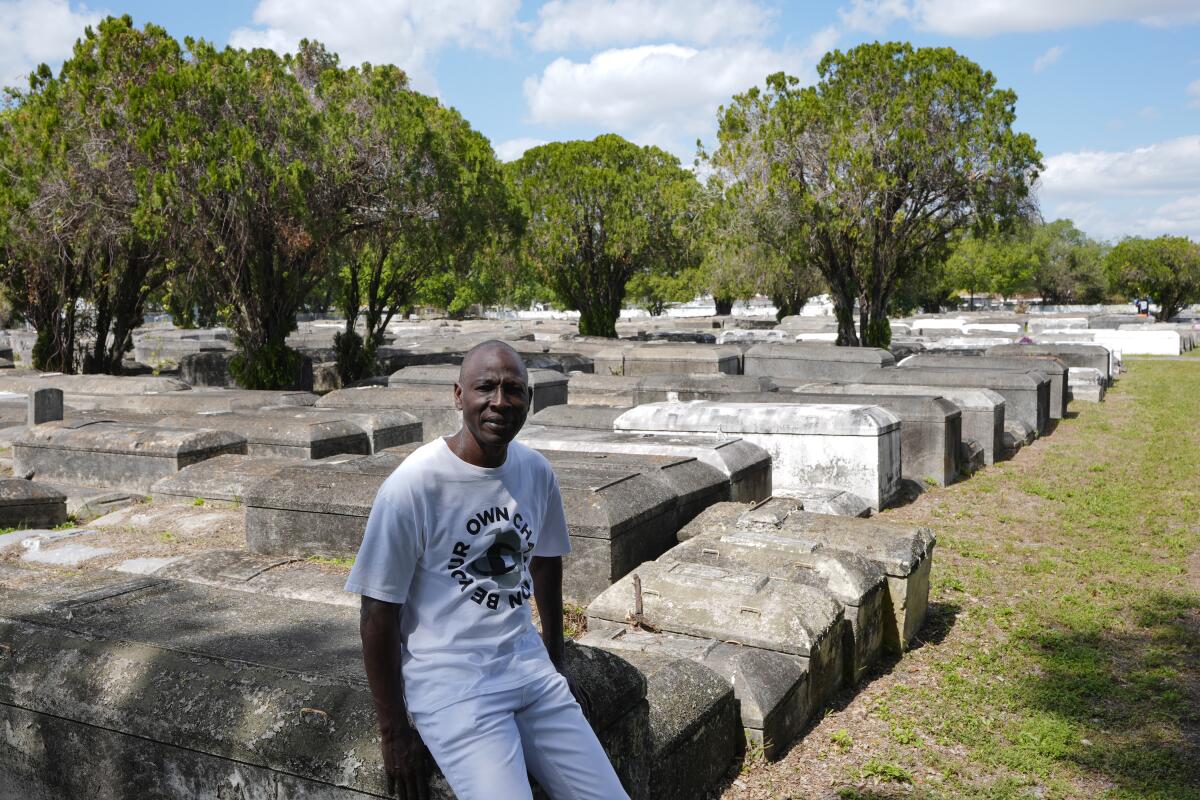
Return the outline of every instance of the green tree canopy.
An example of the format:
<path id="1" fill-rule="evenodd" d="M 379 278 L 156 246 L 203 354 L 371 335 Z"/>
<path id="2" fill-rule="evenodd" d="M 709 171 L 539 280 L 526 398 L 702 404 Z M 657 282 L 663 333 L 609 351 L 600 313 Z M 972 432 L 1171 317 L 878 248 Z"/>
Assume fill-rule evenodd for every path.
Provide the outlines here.
<path id="1" fill-rule="evenodd" d="M 95 30 L 89 27 L 56 77 L 43 67 L 32 78 L 28 92 L 17 92 L 6 115 L 0 184 L 0 202 L 10 223 L 3 238 L 8 253 L 4 280 L 38 330 L 35 365 L 71 371 L 76 367 L 75 336 L 87 334 L 93 343 L 81 362 L 85 372 L 119 372 L 135 326 L 140 325 L 146 302 L 172 274 L 181 216 L 164 186 L 163 174 L 171 145 L 164 125 L 179 109 L 185 64 L 179 44 L 158 26 L 148 25 L 139 32 L 128 17 L 104 19 Z"/>
<path id="2" fill-rule="evenodd" d="M 907 274 L 941 258 L 953 236 L 971 228 L 1001 227 L 1024 214 L 1041 160 L 1032 137 L 1013 131 L 1015 93 L 996 88 L 994 75 L 949 48 L 915 48 L 905 43 L 876 43 L 827 54 L 818 65 L 819 82 L 806 88 L 782 72 L 768 77 L 766 90 L 756 88 L 736 97 L 719 115 L 719 146 L 710 161 L 730 193 L 761 207 L 757 214 L 791 236 L 825 278 L 834 301 L 841 345 L 885 345 L 890 338 L 886 315 L 890 301 Z M 852 313 L 857 303 L 861 339 Z"/>
<path id="3" fill-rule="evenodd" d="M 1103 303 L 1108 297 L 1108 280 L 1104 265 L 1105 247 L 1076 228 L 1071 220 L 1062 219 L 1034 227 L 1031 239 L 1036 261 L 1032 279 L 1044 302 L 1057 304 L 1072 303 Z"/>
<path id="4" fill-rule="evenodd" d="M 1200 246 L 1185 237 L 1165 235 L 1154 239 L 1128 238 L 1120 242 L 1107 254 L 1106 265 L 1109 277 L 1114 289 L 1129 296 L 1148 297 L 1159 306 L 1156 318 L 1160 321 L 1166 321 L 1177 315 L 1185 306 L 1200 301 Z"/>
<path id="5" fill-rule="evenodd" d="M 536 279 L 552 290 L 563 306 L 579 310 L 581 334 L 616 337 L 615 326 L 629 281 L 640 273 L 676 274 L 696 264 L 694 217 L 699 186 L 691 173 L 681 168 L 677 159 L 659 148 L 638 146 L 610 133 L 589 141 L 556 142 L 531 149 L 511 165 L 514 186 L 526 205 L 529 219 L 525 252 Z"/>

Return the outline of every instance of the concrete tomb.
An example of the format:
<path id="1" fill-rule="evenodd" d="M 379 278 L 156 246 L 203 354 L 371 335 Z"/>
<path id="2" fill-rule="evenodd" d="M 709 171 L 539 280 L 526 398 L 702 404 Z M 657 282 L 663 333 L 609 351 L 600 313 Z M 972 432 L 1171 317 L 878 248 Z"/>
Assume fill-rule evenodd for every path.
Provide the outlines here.
<path id="1" fill-rule="evenodd" d="M 1090 402 L 1094 403 L 1103 402 L 1106 390 L 1106 382 L 1099 370 L 1085 367 L 1071 367 L 1068 374 L 1068 387 L 1071 397 L 1082 402 Z"/>
<path id="2" fill-rule="evenodd" d="M 1001 345 L 988 348 L 985 354 L 1001 356 L 1050 356 L 1059 360 L 1069 368 L 1082 367 L 1098 369 L 1105 378 L 1106 384 L 1117 378 L 1111 351 L 1102 345 L 1064 342 L 1057 344 L 1019 344 Z"/>
<path id="3" fill-rule="evenodd" d="M 0 479 L 0 528 L 52 528 L 67 521 L 66 495 L 51 487 L 36 482 L 19 479 Z"/>
<path id="4" fill-rule="evenodd" d="M 881 370 L 862 373 L 854 382 L 865 384 L 928 386 L 951 388 L 983 388 L 995 391 L 1005 399 L 1005 422 L 1019 421 L 1032 430 L 1039 433 L 1045 429 L 1049 420 L 1049 379 L 1040 373 L 979 369 L 949 369 L 918 367 L 906 367 L 893 370 Z"/>
<path id="5" fill-rule="evenodd" d="M 860 681 L 878 661 L 882 647 L 883 619 L 887 595 L 886 577 L 880 566 L 855 554 L 817 550 L 816 542 L 788 537 L 772 537 L 769 533 L 747 532 L 741 536 L 731 535 L 720 539 L 697 537 L 680 543 L 657 560 L 664 563 L 679 561 L 703 564 L 736 570 L 743 569 L 818 588 L 829 593 L 842 604 L 852 637 L 848 643 L 845 662 L 847 684 L 853 685 Z"/>
<path id="6" fill-rule="evenodd" d="M 723 437 L 675 436 L 667 434 L 635 434 L 577 428 L 554 428 L 528 423 L 519 434 L 519 440 L 542 451 L 562 450 L 598 453 L 626 453 L 694 458 L 720 471 L 728 481 L 730 500 L 737 502 L 750 502 L 767 498 L 772 494 L 770 455 L 762 448 L 742 439 Z"/>
<path id="7" fill-rule="evenodd" d="M 803 404 L 845 404 L 857 406 L 877 406 L 895 415 L 901 421 L 901 476 L 923 487 L 928 480 L 945 487 L 959 478 L 959 450 L 962 437 L 962 413 L 956 405 L 941 397 L 865 394 L 851 395 L 796 389 L 756 397 L 733 396 L 728 399 L 733 402 L 793 402 Z"/>
<path id="8" fill-rule="evenodd" d="M 0 593 L 0 640 L 8 645 L 0 680 L 0 728 L 8 732 L 0 752 L 0 798 L 86 797 L 107 800 L 146 797 L 183 800 L 199 797 L 260 797 L 337 800 L 385 796 L 386 788 L 379 752 L 375 709 L 363 674 L 356 608 L 217 589 L 188 582 L 106 573 L 38 580 L 6 567 L 0 582 L 25 586 Z M 602 699 L 591 722 L 632 797 L 648 798 L 652 771 L 647 681 L 633 666 L 606 651 L 568 646 L 568 669 L 590 695 Z M 447 800 L 453 796 L 440 775 L 434 775 L 431 797 Z"/>
<path id="9" fill-rule="evenodd" d="M 623 375 L 634 376 L 668 373 L 677 374 L 708 373 L 741 374 L 741 352 L 737 348 L 725 346 L 712 346 L 665 343 L 638 344 L 624 353 Z"/>
<path id="10" fill-rule="evenodd" d="M 732 395 L 761 394 L 774 395 L 777 388 L 770 379 L 763 377 L 718 374 L 705 375 L 648 375 L 641 377 L 633 391 L 634 405 L 656 402 L 670 402 L 700 400 L 723 400 Z"/>
<path id="11" fill-rule="evenodd" d="M 646 562 L 595 598 L 587 607 L 589 632 L 620 628 L 633 619 L 651 630 L 729 642 L 803 658 L 808 671 L 809 707 L 820 707 L 843 685 L 846 632 L 842 606 L 825 590 L 742 569 L 729 569 L 691 562 Z"/>
<path id="12" fill-rule="evenodd" d="M 422 422 L 411 414 L 397 410 L 371 409 L 359 410 L 317 407 L 265 407 L 252 412 L 256 415 L 315 421 L 335 421 L 353 424 L 363 431 L 368 440 L 368 453 L 373 454 L 390 448 L 423 441 Z"/>
<path id="13" fill-rule="evenodd" d="M 308 392 L 292 391 L 227 389 L 199 389 L 185 392 L 169 392 L 134 395 L 71 395 L 66 404 L 74 410 L 155 415 L 254 410 L 266 406 L 311 406 L 318 400 L 318 396 Z"/>
<path id="14" fill-rule="evenodd" d="M 883 646 L 886 651 L 898 652 L 907 647 L 920 630 L 926 614 L 935 537 L 928 528 L 883 522 L 875 519 L 860 519 L 805 512 L 797 501 L 787 498 L 774 498 L 757 505 L 720 504 L 712 506 L 679 532 L 681 541 L 699 538 L 753 544 L 757 537 L 757 546 L 778 547 L 781 539 L 793 538 L 801 548 L 815 542 L 817 552 L 832 551 L 852 554 L 875 564 L 887 575 L 891 614 L 884 614 Z"/>
<path id="15" fill-rule="evenodd" d="M 756 344 L 747 351 L 744 358 L 746 375 L 773 378 L 797 379 L 805 381 L 831 381 L 854 380 L 865 370 L 878 370 L 895 366 L 895 359 L 889 351 L 877 348 L 838 347 L 828 344 L 804 343 L 785 344 L 781 343 Z"/>
<path id="16" fill-rule="evenodd" d="M 65 421 L 46 423 L 23 432 L 13 443 L 14 474 L 63 483 L 148 492 L 155 481 L 192 464 L 223 454 L 245 454 L 246 438 L 226 431 L 172 429 L 127 423 L 96 421 Z"/>
<path id="17" fill-rule="evenodd" d="M 302 459 L 318 459 L 342 453 L 370 454 L 370 442 L 366 434 L 359 426 L 347 421 L 335 419 L 325 420 L 308 416 L 298 418 L 288 415 L 229 412 L 216 412 L 190 416 L 170 416 L 157 423 L 163 427 L 185 429 L 193 427 L 234 433 L 246 440 L 246 455 L 257 457 L 268 457 Z"/>
<path id="18" fill-rule="evenodd" d="M 458 378 L 460 367 L 456 366 L 441 365 L 405 367 L 391 374 L 388 381 L 388 386 L 398 388 L 444 388 L 449 397 Z M 561 372 L 547 369 L 527 369 L 529 385 L 533 391 L 533 398 L 530 407 L 531 413 L 550 406 L 568 402 L 568 377 Z"/>
<path id="19" fill-rule="evenodd" d="M 809 698 L 807 658 L 715 639 L 649 631 L 627 626 L 590 631 L 579 640 L 581 644 L 608 650 L 627 659 L 635 658 L 633 654 L 653 654 L 665 657 L 692 659 L 721 677 L 734 694 L 742 728 L 748 742 L 762 749 L 768 759 L 778 758 L 789 744 L 803 731 L 815 712 Z"/>
<path id="20" fill-rule="evenodd" d="M 785 495 L 816 486 L 830 487 L 856 494 L 877 510 L 888 506 L 900 488 L 901 468 L 900 421 L 896 416 L 875 406 L 847 405 L 808 405 L 784 403 L 727 403 L 696 401 L 689 403 L 658 403 L 639 406 L 622 414 L 613 423 L 613 429 L 637 433 L 716 434 L 737 436 L 766 449 L 772 458 L 774 492 Z"/>
<path id="21" fill-rule="evenodd" d="M 624 407 L 636 406 L 635 393 L 642 378 L 619 375 L 572 373 L 569 378 L 569 403 L 579 405 L 604 405 Z"/>
<path id="22" fill-rule="evenodd" d="M 837 395 L 865 395 L 879 398 L 887 396 L 916 396 L 941 397 L 953 403 L 962 412 L 961 423 L 963 440 L 977 442 L 981 447 L 985 463 L 991 464 L 1003 449 L 1003 435 L 1005 419 L 1005 402 L 1003 397 L 993 390 L 984 389 L 905 385 L 830 382 L 792 385 L 792 391 L 799 393 L 810 393 Z"/>
<path id="23" fill-rule="evenodd" d="M 76 395 L 134 395 L 152 393 L 188 391 L 190 387 L 185 383 L 175 378 L 144 376 L 76 375 L 25 373 L 25 374 L 0 376 L 0 392 L 28 393 L 43 388 L 57 388 L 67 396 Z"/>
<path id="24" fill-rule="evenodd" d="M 901 366 L 928 367 L 939 369 L 995 369 L 1025 372 L 1032 370 L 1046 375 L 1050 381 L 1049 417 L 1053 420 L 1063 419 L 1066 413 L 1068 397 L 1066 390 L 1067 377 L 1065 364 L 1051 356 L 1031 356 L 1019 357 L 994 355 L 972 356 L 959 356 L 940 354 L 918 354 L 905 359 Z"/>
<path id="25" fill-rule="evenodd" d="M 423 440 L 428 441 L 454 433 L 461 427 L 461 412 L 454 407 L 452 391 L 442 387 L 415 388 L 405 388 L 366 386 L 333 391 L 321 397 L 315 407 L 323 409 L 404 411 L 421 422 Z"/>
<path id="26" fill-rule="evenodd" d="M 527 424 L 550 428 L 584 429 L 598 431 L 613 432 L 615 421 L 630 409 L 629 407 L 601 405 L 571 405 L 551 407 L 528 418 Z"/>
<path id="27" fill-rule="evenodd" d="M 155 482 L 151 487 L 151 493 L 155 498 L 171 502 L 191 502 L 196 499 L 232 503 L 241 503 L 250 484 L 261 479 L 273 477 L 284 467 L 298 465 L 302 462 L 296 459 L 229 454 L 217 456 L 184 468 Z"/>

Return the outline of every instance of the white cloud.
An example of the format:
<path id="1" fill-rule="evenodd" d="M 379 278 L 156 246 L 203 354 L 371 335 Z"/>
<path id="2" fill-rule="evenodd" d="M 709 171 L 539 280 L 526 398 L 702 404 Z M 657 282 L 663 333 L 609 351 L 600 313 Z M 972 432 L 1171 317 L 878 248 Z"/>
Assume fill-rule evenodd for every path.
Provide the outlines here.
<path id="1" fill-rule="evenodd" d="M 74 8 L 65 0 L 0 0 L 0 85 L 27 88 L 26 79 L 29 72 L 41 63 L 56 65 L 70 55 L 75 41 L 81 37 L 86 26 L 95 24 L 104 16 L 77 4 Z"/>
<path id="2" fill-rule="evenodd" d="M 1200 185 L 1200 134 L 1165 141 L 1126 151 L 1084 151 L 1063 153 L 1045 158 L 1045 170 L 1041 179 L 1043 191 L 1056 196 L 1085 196 L 1098 193 L 1121 194 L 1150 194 L 1193 190 Z"/>
<path id="3" fill-rule="evenodd" d="M 918 29 L 959 36 L 990 36 L 1004 33 L 1046 31 L 1118 21 L 1134 21 L 1149 25 L 1160 26 L 1200 21 L 1200 4 L 1192 0 L 971 0 L 853 0 L 850 8 L 843 12 L 843 20 L 849 27 L 878 34 L 891 22 L 901 19 L 910 20 Z"/>
<path id="4" fill-rule="evenodd" d="M 541 75 L 527 78 L 524 86 L 531 122 L 547 124 L 580 124 L 617 132 L 644 144 L 656 144 L 675 153 L 686 162 L 694 155 L 696 138 L 709 135 L 715 127 L 717 106 L 755 85 L 761 85 L 768 74 L 781 70 L 811 81 L 812 58 L 807 51 L 776 51 L 759 44 L 697 49 L 672 43 L 602 51 L 583 63 L 560 58 L 549 64 Z"/>
<path id="5" fill-rule="evenodd" d="M 1200 108 L 1200 78 L 1188 84 L 1185 91 L 1189 99 L 1188 106 L 1195 108 Z"/>
<path id="6" fill-rule="evenodd" d="M 1166 233 L 1184 235 L 1200 240 L 1200 139 L 1199 135 L 1177 138 L 1126 151 L 1085 151 L 1060 154 L 1046 158 L 1039 193 L 1046 218 L 1071 217 L 1084 230 L 1095 236 L 1113 240 L 1129 235 L 1156 236 Z"/>
<path id="7" fill-rule="evenodd" d="M 760 38 L 768 33 L 774 12 L 750 0 L 552 0 L 539 9 L 539 22 L 532 36 L 532 43 L 537 50 L 566 50 L 579 47 L 589 49 L 654 41 L 665 41 L 701 45 L 744 39 Z"/>
<path id="8" fill-rule="evenodd" d="M 1049 66 L 1057 62 L 1061 57 L 1065 48 L 1062 46 L 1056 45 L 1049 48 L 1035 59 L 1033 63 L 1032 68 L 1035 73 L 1039 73 Z"/>
<path id="9" fill-rule="evenodd" d="M 546 140 L 526 137 L 521 137 L 508 140 L 495 145 L 494 149 L 499 160 L 506 162 L 513 161 L 521 157 L 528 149 L 546 144 Z"/>
<path id="10" fill-rule="evenodd" d="M 912 10 L 907 0 L 852 0 L 850 6 L 839 10 L 839 15 L 844 26 L 850 30 L 863 31 L 876 35 L 882 35 L 891 24 L 898 20 L 911 18 Z"/>
<path id="11" fill-rule="evenodd" d="M 344 0 L 332 3 L 322 0 L 260 0 L 253 14 L 254 27 L 240 27 L 231 33 L 230 44 L 237 47 L 266 47 L 280 51 L 292 51 L 301 38 L 316 39 L 341 56 L 343 63 L 393 63 L 407 70 L 415 88 L 431 91 L 436 87 L 431 68 L 438 51 L 449 46 L 489 49 L 504 48 L 509 42 L 520 0 Z"/>

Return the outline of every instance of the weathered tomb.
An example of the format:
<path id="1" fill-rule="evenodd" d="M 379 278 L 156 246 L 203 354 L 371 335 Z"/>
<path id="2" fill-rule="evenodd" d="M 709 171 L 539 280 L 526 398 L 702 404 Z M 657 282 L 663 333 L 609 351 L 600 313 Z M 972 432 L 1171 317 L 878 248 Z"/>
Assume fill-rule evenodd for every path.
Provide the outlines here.
<path id="1" fill-rule="evenodd" d="M 298 417 L 292 415 L 233 412 L 215 412 L 195 415 L 172 415 L 156 423 L 164 427 L 182 429 L 193 428 L 232 432 L 246 440 L 246 456 L 303 459 L 317 459 L 344 453 L 368 455 L 371 449 L 369 438 L 361 427 L 345 420 L 313 418 L 309 415 Z"/>
<path id="2" fill-rule="evenodd" d="M 1103 402 L 1106 391 L 1106 382 L 1100 371 L 1096 369 L 1083 367 L 1071 367 L 1068 373 L 1068 388 L 1071 398 L 1086 402 L 1096 403 Z"/>
<path id="3" fill-rule="evenodd" d="M 1080 367 L 1098 369 L 1109 384 L 1117 377 L 1113 362 L 1111 350 L 1096 344 L 1063 342 L 1058 344 L 1018 344 L 1000 345 L 988 348 L 985 354 L 1001 356 L 1050 356 L 1059 360 L 1071 368 Z"/>
<path id="4" fill-rule="evenodd" d="M 631 407 L 636 404 L 635 393 L 642 378 L 619 375 L 574 373 L 569 376 L 569 403 L 576 405 L 603 405 L 623 407 Z"/>
<path id="5" fill-rule="evenodd" d="M 993 390 L 1005 399 L 1005 422 L 1019 421 L 1037 434 L 1045 430 L 1049 420 L 1049 379 L 1038 373 L 980 369 L 967 370 L 920 367 L 907 367 L 891 370 L 879 370 L 861 373 L 854 382 L 865 384 L 924 386 L 952 388 L 981 388 Z"/>
<path id="6" fill-rule="evenodd" d="M 745 744 L 738 721 L 738 703 L 732 686 L 717 673 L 691 661 L 668 654 L 605 648 L 635 669 L 644 681 L 648 715 L 647 759 L 649 763 L 646 797 L 655 800 L 692 800 L 706 796 L 724 777 Z M 585 653 L 595 652 L 589 647 L 579 649 Z"/>
<path id="7" fill-rule="evenodd" d="M 728 481 L 730 499 L 736 502 L 750 502 L 767 498 L 772 494 L 770 455 L 762 448 L 742 439 L 726 437 L 673 436 L 668 434 L 633 434 L 610 431 L 600 431 L 583 428 L 549 427 L 528 423 L 518 436 L 521 441 L 542 451 L 571 450 L 599 453 L 625 453 L 693 458 L 719 470 Z"/>
<path id="8" fill-rule="evenodd" d="M 752 402 L 816 404 L 845 404 L 859 406 L 878 406 L 900 419 L 901 449 L 901 477 L 920 486 L 932 481 L 938 485 L 948 485 L 958 480 L 960 469 L 960 448 L 962 437 L 962 412 L 956 405 L 941 397 L 876 394 L 872 392 L 854 395 L 822 392 L 800 388 L 757 396 L 736 395 L 728 397 L 730 402 Z"/>
<path id="9" fill-rule="evenodd" d="M 636 376 L 668 373 L 679 374 L 721 373 L 731 375 L 742 374 L 741 352 L 737 348 L 713 345 L 709 346 L 656 342 L 637 345 L 624 353 L 623 375 Z"/>
<path id="10" fill-rule="evenodd" d="M 153 498 L 171 502 L 192 502 L 197 499 L 229 503 L 241 503 L 250 484 L 262 479 L 272 477 L 283 467 L 300 464 L 300 460 L 296 459 L 227 454 L 220 455 L 186 467 L 155 482 L 150 489 Z"/>
<path id="11" fill-rule="evenodd" d="M 852 638 L 846 645 L 846 680 L 849 685 L 857 684 L 879 660 L 882 645 L 887 587 L 886 576 L 880 566 L 852 553 L 819 550 L 816 541 L 752 532 L 741 536 L 735 534 L 718 538 L 692 538 L 680 543 L 657 560 L 664 563 L 679 561 L 703 564 L 734 570 L 746 570 L 818 588 L 832 595 L 843 607 Z"/>
<path id="12" fill-rule="evenodd" d="M 665 482 L 633 466 L 563 463 L 554 468 L 562 494 L 572 551 L 564 560 L 564 597 L 571 602 L 585 603 L 638 564 L 658 557 L 674 544 L 678 529 L 678 496 Z M 413 448 L 409 446 L 374 456 L 290 466 L 245 487 L 247 546 L 253 552 L 268 555 L 353 557 L 358 551 L 372 503 L 380 485 Z"/>
<path id="13" fill-rule="evenodd" d="M 213 589 L 193 583 L 109 573 L 47 578 L 4 567 L 0 582 L 0 639 L 9 645 L 0 679 L 0 727 L 8 732 L 0 752 L 1 796 L 8 798 L 92 797 L 101 800 L 150 797 L 184 800 L 199 797 L 280 797 L 337 800 L 385 796 L 386 786 L 379 753 L 375 711 L 362 670 L 357 608 Z M 646 679 L 626 661 L 600 650 L 568 646 L 568 668 L 591 697 L 601 698 L 591 722 L 632 797 L 648 798 L 652 763 Z M 447 800 L 454 795 L 436 774 L 430 796 Z"/>
<path id="14" fill-rule="evenodd" d="M 583 449 L 573 450 L 548 449 L 542 452 L 556 471 L 569 465 L 612 467 L 638 470 L 649 477 L 662 482 L 676 497 L 676 512 L 674 524 L 677 530 L 709 506 L 717 502 L 729 501 L 731 484 L 720 470 L 691 456 L 677 455 L 591 452 Z"/>
<path id="15" fill-rule="evenodd" d="M 737 436 L 761 447 L 771 454 L 774 492 L 784 495 L 816 486 L 831 487 L 859 495 L 875 510 L 888 506 L 900 489 L 901 469 L 900 421 L 896 416 L 876 406 L 842 405 L 811 405 L 784 403 L 727 403 L 696 401 L 689 403 L 660 403 L 637 406 L 613 420 L 613 429 L 636 433 L 715 434 Z"/>
<path id="16" fill-rule="evenodd" d="M 443 389 L 448 397 L 459 377 L 460 367 L 445 365 L 442 366 L 423 366 L 405 367 L 391 374 L 388 380 L 388 386 L 399 388 Z M 528 379 L 532 394 L 531 411 L 535 412 L 547 407 L 568 402 L 568 377 L 561 372 L 547 369 L 527 369 Z"/>
<path id="17" fill-rule="evenodd" d="M 46 387 L 31 391 L 28 396 L 26 425 L 32 426 L 46 422 L 57 421 L 64 419 L 64 410 L 63 393 L 61 389 Z"/>
<path id="18" fill-rule="evenodd" d="M 370 509 L 380 485 L 406 457 L 406 452 L 389 451 L 378 455 L 321 463 L 291 465 L 245 486 L 246 530 L 248 550 L 265 555 L 354 557 L 361 542 Z"/>
<path id="19" fill-rule="evenodd" d="M 19 479 L 0 479 L 0 528 L 52 528 L 67 521 L 66 495 L 54 488 L 37 482 Z"/>
<path id="20" fill-rule="evenodd" d="M 364 386 L 333 391 L 321 397 L 315 407 L 325 409 L 354 410 L 380 410 L 403 411 L 418 419 L 422 426 L 422 438 L 427 441 L 456 432 L 461 426 L 461 412 L 455 408 L 451 390 L 436 388 L 415 389 L 374 386 Z"/>
<path id="21" fill-rule="evenodd" d="M 127 423 L 81 420 L 45 423 L 22 433 L 13 443 L 14 474 L 23 477 L 31 476 L 43 480 L 86 486 L 123 489 L 147 493 L 154 482 L 187 466 L 223 454 L 245 454 L 246 438 L 226 431 L 172 429 Z"/>
<path id="22" fill-rule="evenodd" d="M 589 632 L 621 628 L 632 619 L 655 631 L 729 642 L 803 658 L 808 672 L 809 708 L 822 706 L 844 683 L 846 631 L 843 608 L 830 594 L 818 588 L 741 569 L 728 569 L 691 562 L 646 562 L 599 595 L 587 606 Z"/>
<path id="23" fill-rule="evenodd" d="M 1050 419 L 1056 420 L 1064 418 L 1067 410 L 1068 395 L 1066 391 L 1067 369 L 1065 364 L 1051 356 L 1036 356 L 1018 357 L 993 355 L 971 356 L 959 356 L 943 354 L 918 354 L 905 359 L 900 366 L 905 369 L 910 366 L 943 369 L 994 369 L 1026 372 L 1033 370 L 1047 376 L 1050 381 L 1050 393 L 1048 411 Z"/>
<path id="24" fill-rule="evenodd" d="M 640 378 L 633 392 L 635 405 L 657 402 L 670 402 L 700 400 L 723 400 L 733 395 L 760 394 L 775 394 L 777 387 L 770 379 L 759 376 L 727 375 L 716 373 L 707 375 L 647 375 Z"/>
<path id="25" fill-rule="evenodd" d="M 113 571 L 194 583 L 219 589 L 257 594 L 288 600 L 298 600 L 359 608 L 360 596 L 344 591 L 345 575 L 325 570 L 319 565 L 295 558 L 257 555 L 241 550 L 226 550 L 218 549 L 164 558 L 132 558 L 114 566 Z"/>
<path id="26" fill-rule="evenodd" d="M 798 379 L 808 382 L 854 380 L 864 371 L 887 369 L 895 366 L 895 359 L 889 351 L 877 348 L 843 347 L 817 343 L 766 343 L 752 346 L 744 356 L 746 375 L 773 378 Z"/>
<path id="27" fill-rule="evenodd" d="M 708 509 L 679 532 L 681 542 L 696 538 L 748 543 L 757 539 L 760 546 L 777 546 L 781 539 L 795 538 L 801 548 L 815 542 L 817 551 L 834 551 L 852 554 L 874 563 L 887 575 L 891 614 L 884 615 L 883 648 L 891 652 L 899 652 L 911 643 L 923 624 L 927 608 L 930 576 L 936 539 L 928 528 L 883 522 L 876 519 L 860 519 L 806 512 L 796 500 L 777 497 L 756 505 L 718 504 Z"/>
<path id="28" fill-rule="evenodd" d="M 792 384 L 791 390 L 800 393 L 810 393 L 837 395 L 864 395 L 876 397 L 897 396 L 921 396 L 945 398 L 959 408 L 962 414 L 961 423 L 963 440 L 977 442 L 981 447 L 985 463 L 991 464 L 1003 450 L 1003 438 L 1005 419 L 1005 402 L 1003 397 L 996 392 L 988 389 L 856 383 L 828 382 L 824 383 Z"/>
<path id="29" fill-rule="evenodd" d="M 79 375 L 25 373 L 16 375 L 0 375 L 0 391 L 26 394 L 41 388 L 58 388 L 69 398 L 74 395 L 134 395 L 154 393 L 188 391 L 190 387 L 186 383 L 173 378 L 153 376 L 137 376 Z"/>
<path id="30" fill-rule="evenodd" d="M 256 415 L 315 421 L 336 421 L 349 423 L 358 427 L 367 437 L 369 455 L 391 448 L 424 441 L 422 422 L 412 415 L 400 410 L 370 409 L 361 410 L 315 407 L 268 406 L 251 412 Z"/>
<path id="31" fill-rule="evenodd" d="M 527 424 L 551 428 L 581 429 L 611 432 L 615 430 L 614 422 L 631 408 L 630 407 L 599 404 L 597 405 L 576 405 L 554 406 L 529 417 Z"/>
<path id="32" fill-rule="evenodd" d="M 762 749 L 768 759 L 778 758 L 789 744 L 804 730 L 815 712 L 809 698 L 807 660 L 801 657 L 743 645 L 739 643 L 668 633 L 652 632 L 630 626 L 614 627 L 587 632 L 580 640 L 581 644 L 608 650 L 628 659 L 639 653 L 694 660 L 722 678 L 735 696 L 741 724 L 747 742 Z"/>
<path id="33" fill-rule="evenodd" d="M 152 415 L 181 414 L 194 414 L 206 412 L 225 412 L 254 410 L 266 406 L 311 406 L 318 400 L 318 396 L 309 392 L 291 391 L 226 389 L 197 389 L 185 392 L 169 392 L 128 395 L 71 395 L 66 402 L 73 410 Z"/>

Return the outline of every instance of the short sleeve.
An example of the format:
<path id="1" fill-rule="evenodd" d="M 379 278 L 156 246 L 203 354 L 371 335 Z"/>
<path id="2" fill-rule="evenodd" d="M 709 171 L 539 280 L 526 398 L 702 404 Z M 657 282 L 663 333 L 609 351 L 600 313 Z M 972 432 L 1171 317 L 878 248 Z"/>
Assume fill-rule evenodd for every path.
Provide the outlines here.
<path id="1" fill-rule="evenodd" d="M 569 553 L 571 548 L 560 489 L 556 478 L 549 469 L 549 485 L 547 491 L 546 504 L 538 539 L 533 552 L 533 556 L 548 557 L 562 556 Z"/>
<path id="2" fill-rule="evenodd" d="M 413 523 L 420 517 L 411 506 L 411 495 L 405 491 L 388 491 L 386 484 L 375 499 L 368 517 L 364 538 L 345 587 L 346 591 L 386 602 L 401 604 L 407 601 L 410 585 L 424 548 L 424 536 Z"/>

